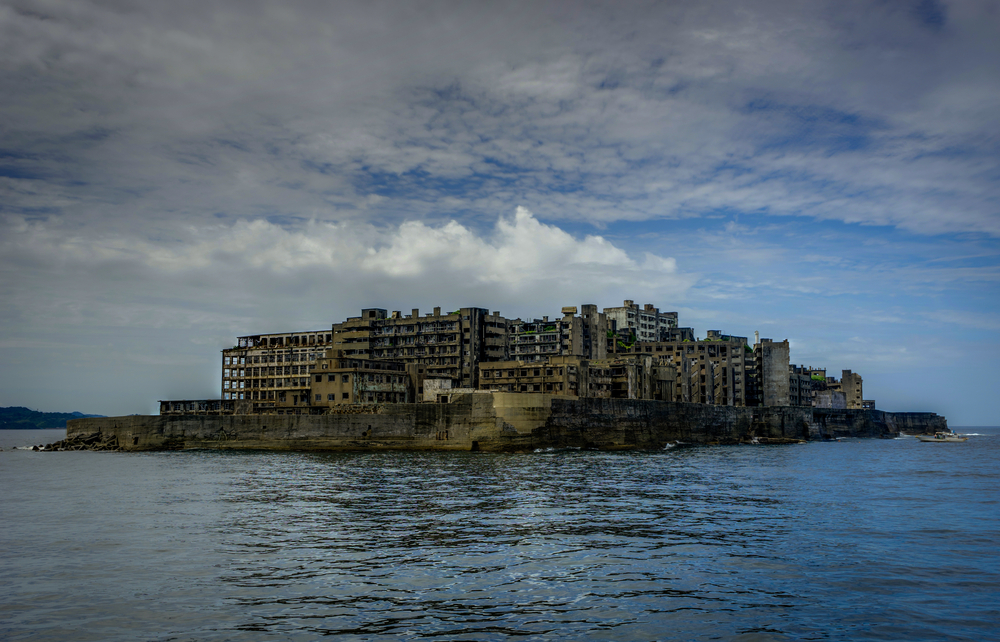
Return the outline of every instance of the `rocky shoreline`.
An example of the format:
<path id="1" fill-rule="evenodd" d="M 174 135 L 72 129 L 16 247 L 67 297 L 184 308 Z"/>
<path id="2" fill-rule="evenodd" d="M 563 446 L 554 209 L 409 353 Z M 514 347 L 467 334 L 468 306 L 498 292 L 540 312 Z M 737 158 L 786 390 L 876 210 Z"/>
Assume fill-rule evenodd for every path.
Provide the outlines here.
<path id="1" fill-rule="evenodd" d="M 80 434 L 69 435 L 66 439 L 43 446 L 34 446 L 31 450 L 40 451 L 81 451 L 79 450 L 126 452 L 125 448 L 120 445 L 117 435 L 96 432 L 84 435 Z"/>

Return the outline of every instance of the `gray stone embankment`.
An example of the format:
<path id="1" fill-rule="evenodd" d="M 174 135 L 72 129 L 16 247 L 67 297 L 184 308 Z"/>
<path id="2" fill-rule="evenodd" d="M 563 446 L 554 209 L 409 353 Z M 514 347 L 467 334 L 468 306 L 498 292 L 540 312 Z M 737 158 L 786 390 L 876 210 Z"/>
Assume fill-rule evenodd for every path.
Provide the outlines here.
<path id="1" fill-rule="evenodd" d="M 112 432 L 104 433 L 98 431 L 88 434 L 75 433 L 71 435 L 68 434 L 66 439 L 44 446 L 45 451 L 65 451 L 86 450 L 109 451 L 123 451 L 124 449 L 119 443 L 117 435 Z"/>
<path id="2" fill-rule="evenodd" d="M 933 413 L 899 412 L 886 413 L 887 419 L 897 431 L 907 434 L 933 434 L 940 431 L 950 432 L 946 419 Z"/>
<path id="3" fill-rule="evenodd" d="M 676 441 L 697 444 L 780 443 L 847 437 L 889 438 L 898 435 L 900 424 L 911 430 L 946 425 L 944 418 L 928 413 L 888 413 L 876 410 L 828 410 L 798 407 L 750 408 L 636 400 L 569 398 L 541 394 L 475 393 L 457 396 L 448 404 L 393 404 L 361 407 L 352 413 L 341 407 L 336 414 L 317 415 L 141 416 L 77 419 L 68 423 L 67 440 L 90 439 L 130 451 L 204 448 L 278 450 L 449 450 L 515 452 L 550 447 L 568 447 L 606 449 L 657 449 Z"/>

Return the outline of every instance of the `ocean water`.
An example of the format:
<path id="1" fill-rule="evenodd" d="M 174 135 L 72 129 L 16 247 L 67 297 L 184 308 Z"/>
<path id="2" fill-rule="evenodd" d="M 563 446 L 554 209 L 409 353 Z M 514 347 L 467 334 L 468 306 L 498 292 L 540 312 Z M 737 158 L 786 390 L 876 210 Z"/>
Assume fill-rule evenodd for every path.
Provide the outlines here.
<path id="1" fill-rule="evenodd" d="M 564 451 L 511 455 L 476 453 L 357 453 L 347 454 L 229 452 L 109 453 L 35 453 L 10 447 L 56 441 L 61 431 L 0 431 L 0 640 L 315 640 L 333 636 L 347 640 L 1000 640 L 1000 427 L 956 429 L 977 434 L 961 444 L 923 444 L 912 438 L 776 446 L 678 447 L 658 452 L 615 453 Z"/>

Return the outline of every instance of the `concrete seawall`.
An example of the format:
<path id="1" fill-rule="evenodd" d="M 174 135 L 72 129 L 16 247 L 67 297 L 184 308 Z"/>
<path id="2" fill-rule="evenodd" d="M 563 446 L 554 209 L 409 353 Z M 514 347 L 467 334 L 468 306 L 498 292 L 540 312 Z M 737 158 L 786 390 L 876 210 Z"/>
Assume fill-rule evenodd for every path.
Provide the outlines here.
<path id="1" fill-rule="evenodd" d="M 889 438 L 900 432 L 929 432 L 947 427 L 945 419 L 932 413 L 891 413 L 875 410 L 830 410 L 796 407 L 750 408 L 637 400 L 581 399 L 539 394 L 477 393 L 458 396 L 449 404 L 394 404 L 358 408 L 336 414 L 320 415 L 137 416 L 75 419 L 68 422 L 67 439 L 98 435 L 102 444 L 115 443 L 119 449 L 132 451 L 206 448 L 227 449 L 306 450 L 474 450 L 498 452 L 522 451 L 548 447 L 571 447 L 609 449 L 656 449 L 674 441 L 701 444 L 726 444 L 756 440 L 816 440 L 837 437 Z"/>

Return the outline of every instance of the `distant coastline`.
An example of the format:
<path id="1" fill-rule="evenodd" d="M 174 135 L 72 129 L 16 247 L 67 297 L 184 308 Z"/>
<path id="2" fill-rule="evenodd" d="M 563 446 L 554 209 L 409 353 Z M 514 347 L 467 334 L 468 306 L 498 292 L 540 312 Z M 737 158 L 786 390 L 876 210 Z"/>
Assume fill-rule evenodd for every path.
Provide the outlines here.
<path id="1" fill-rule="evenodd" d="M 74 412 L 66 413 L 37 411 L 24 407 L 0 407 L 0 429 L 9 430 L 65 429 L 69 420 L 85 418 L 98 418 L 104 416 Z"/>

